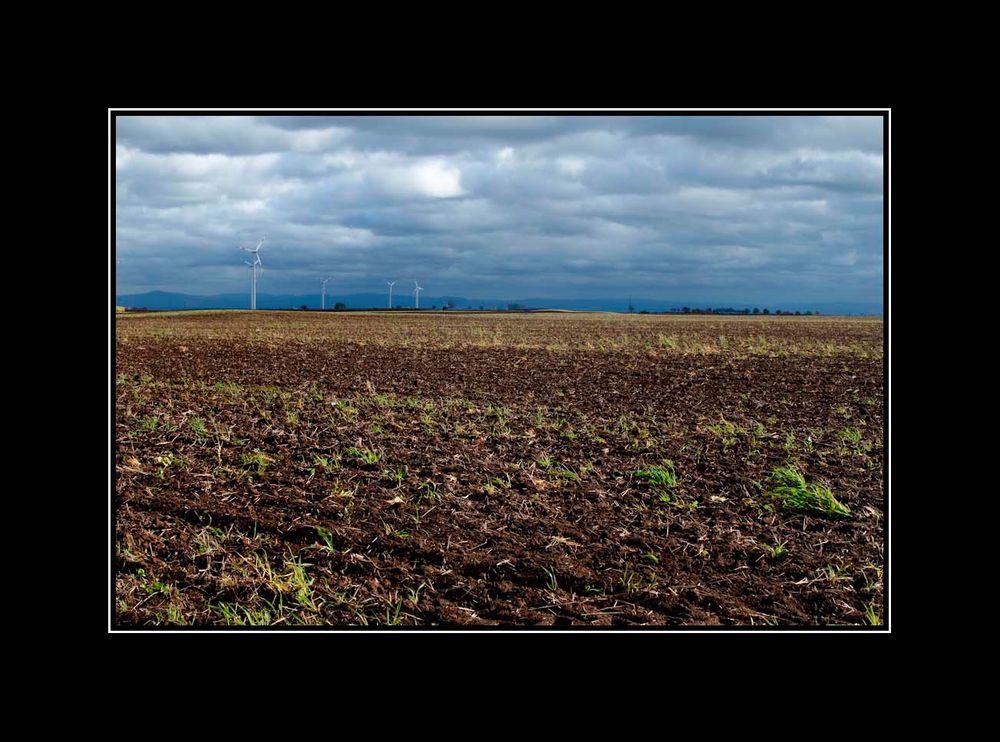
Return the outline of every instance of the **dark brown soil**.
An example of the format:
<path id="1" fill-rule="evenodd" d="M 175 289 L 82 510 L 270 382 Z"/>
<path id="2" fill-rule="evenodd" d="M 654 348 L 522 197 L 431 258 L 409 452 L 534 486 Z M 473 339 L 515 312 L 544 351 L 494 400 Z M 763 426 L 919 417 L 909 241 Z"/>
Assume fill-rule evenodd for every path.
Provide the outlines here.
<path id="1" fill-rule="evenodd" d="M 880 321 L 714 320 L 714 324 L 654 318 L 482 317 L 406 317 L 419 343 L 378 315 L 311 316 L 294 328 L 278 315 L 225 314 L 119 317 L 116 369 L 115 618 L 118 625 L 265 623 L 335 625 L 865 625 L 882 619 L 883 521 L 883 372 Z M 769 494 L 773 468 L 794 465 L 810 483 L 826 484 L 851 513 L 843 518 L 787 511 Z M 671 461 L 677 485 L 656 486 L 633 474 Z"/>

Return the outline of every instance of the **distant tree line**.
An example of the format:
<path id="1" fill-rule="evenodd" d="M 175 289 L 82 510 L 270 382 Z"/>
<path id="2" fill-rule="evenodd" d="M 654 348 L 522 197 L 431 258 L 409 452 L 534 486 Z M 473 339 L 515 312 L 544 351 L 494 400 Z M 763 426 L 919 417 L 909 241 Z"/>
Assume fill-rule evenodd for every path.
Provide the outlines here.
<path id="1" fill-rule="evenodd" d="M 800 316 L 807 316 L 820 315 L 820 312 L 808 310 L 804 312 L 776 309 L 773 313 L 767 308 L 761 309 L 757 307 L 738 309 L 730 307 L 718 308 L 692 308 L 684 306 L 680 310 L 674 309 L 669 311 L 673 313 L 695 314 L 732 315 L 757 315 L 761 314 L 765 315 Z M 645 310 L 639 313 L 650 313 Z"/>
<path id="2" fill-rule="evenodd" d="M 332 309 L 330 308 L 321 311 L 341 311 L 347 309 L 347 305 L 342 302 L 336 302 Z M 306 311 L 316 311 L 314 310 L 309 310 L 309 307 L 304 304 L 299 306 L 299 310 Z"/>

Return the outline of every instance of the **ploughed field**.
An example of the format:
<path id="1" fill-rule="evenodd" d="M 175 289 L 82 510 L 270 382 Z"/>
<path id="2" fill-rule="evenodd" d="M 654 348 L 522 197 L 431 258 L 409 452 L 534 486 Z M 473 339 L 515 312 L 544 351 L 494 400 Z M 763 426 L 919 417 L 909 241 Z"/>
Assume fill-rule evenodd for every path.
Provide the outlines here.
<path id="1" fill-rule="evenodd" d="M 452 626 L 461 625 L 869 625 L 883 622 L 883 323 L 878 319 L 767 317 L 676 317 L 601 314 L 281 313 L 261 311 L 116 316 L 114 551 L 114 621 L 118 626 L 267 624 Z"/>

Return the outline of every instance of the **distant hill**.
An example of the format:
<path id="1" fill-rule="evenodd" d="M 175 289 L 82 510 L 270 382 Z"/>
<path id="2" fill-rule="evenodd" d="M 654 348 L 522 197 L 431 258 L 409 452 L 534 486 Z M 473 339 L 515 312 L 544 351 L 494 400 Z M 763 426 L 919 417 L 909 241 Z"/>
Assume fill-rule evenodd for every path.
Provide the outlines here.
<path id="1" fill-rule="evenodd" d="M 722 302 L 668 301 L 651 299 L 633 298 L 632 304 L 636 312 L 678 310 L 685 306 L 695 310 L 713 307 L 753 308 L 794 311 L 816 311 L 826 314 L 881 315 L 883 311 L 880 303 L 846 302 L 793 302 L 766 304 L 728 301 Z M 524 308 L 555 309 L 570 309 L 594 311 L 628 311 L 628 299 L 560 299 L 528 298 L 524 299 L 470 298 L 454 296 L 432 296 L 424 294 L 420 298 L 421 308 L 442 307 L 450 300 L 460 309 L 505 309 L 510 304 L 517 304 Z M 138 294 L 116 295 L 116 305 L 154 309 L 249 309 L 249 298 L 247 293 L 213 295 L 209 296 L 154 291 Z M 312 309 L 319 309 L 321 296 L 317 293 L 304 295 L 290 294 L 258 294 L 257 305 L 259 309 L 291 309 L 305 305 Z M 385 308 L 387 304 L 387 293 L 365 293 L 342 295 L 328 293 L 326 298 L 327 308 L 332 308 L 338 302 L 343 302 L 349 308 Z M 413 308 L 413 295 L 397 293 L 392 298 L 396 307 Z"/>

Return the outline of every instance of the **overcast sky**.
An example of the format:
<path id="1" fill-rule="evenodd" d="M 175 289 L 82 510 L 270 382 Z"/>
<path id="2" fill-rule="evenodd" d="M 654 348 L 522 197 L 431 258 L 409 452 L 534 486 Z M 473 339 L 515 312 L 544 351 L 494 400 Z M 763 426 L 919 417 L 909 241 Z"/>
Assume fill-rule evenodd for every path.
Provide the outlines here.
<path id="1" fill-rule="evenodd" d="M 163 290 L 205 295 L 246 290 L 250 276 L 237 245 L 254 243 L 265 233 L 259 293 L 318 293 L 318 277 L 333 276 L 328 288 L 334 295 L 384 290 L 384 280 L 420 281 L 427 296 L 594 298 L 631 296 L 709 302 L 882 301 L 883 125 L 879 117 L 466 116 L 117 117 L 115 134 L 117 293 Z"/>

